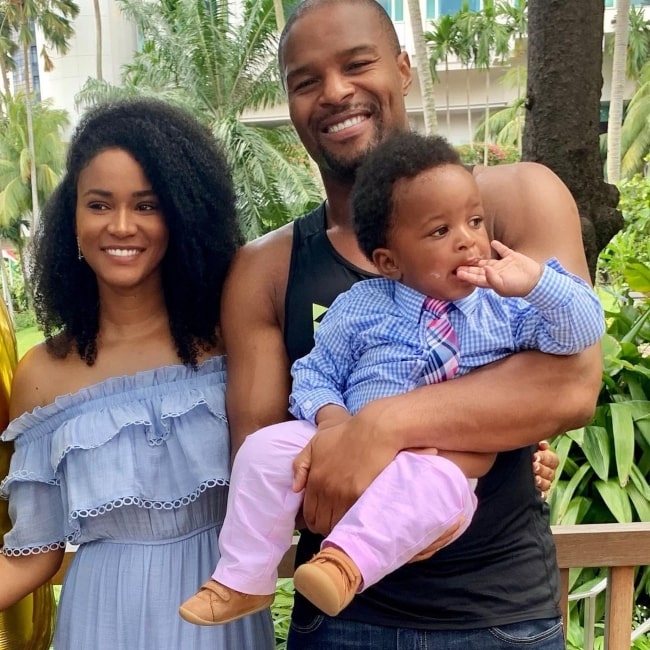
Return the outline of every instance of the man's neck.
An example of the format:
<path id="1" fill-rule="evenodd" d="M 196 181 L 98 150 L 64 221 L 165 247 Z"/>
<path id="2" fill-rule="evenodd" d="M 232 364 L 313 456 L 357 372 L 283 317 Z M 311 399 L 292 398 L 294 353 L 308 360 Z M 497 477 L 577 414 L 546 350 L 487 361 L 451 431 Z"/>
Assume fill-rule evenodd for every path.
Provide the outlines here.
<path id="1" fill-rule="evenodd" d="M 323 180 L 327 197 L 325 209 L 326 213 L 327 234 L 331 243 L 339 254 L 350 263 L 363 270 L 370 273 L 377 273 L 377 269 L 366 257 L 359 248 L 352 224 L 352 214 L 351 197 L 352 183 L 330 178 Z"/>
<path id="2" fill-rule="evenodd" d="M 326 206 L 327 230 L 336 229 L 352 232 L 352 209 L 351 202 L 352 182 L 329 177 L 324 177 L 323 181 L 326 197 Z"/>

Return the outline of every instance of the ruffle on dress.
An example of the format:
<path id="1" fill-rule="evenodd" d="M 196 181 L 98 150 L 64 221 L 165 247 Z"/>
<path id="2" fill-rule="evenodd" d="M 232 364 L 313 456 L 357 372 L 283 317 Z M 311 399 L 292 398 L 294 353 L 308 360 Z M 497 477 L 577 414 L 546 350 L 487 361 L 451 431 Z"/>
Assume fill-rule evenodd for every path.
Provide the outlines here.
<path id="1" fill-rule="evenodd" d="M 80 543 L 84 518 L 95 517 L 116 508 L 128 506 L 172 511 L 192 503 L 208 488 L 228 484 L 230 451 L 225 405 L 225 358 L 215 356 L 194 369 L 181 365 L 168 366 L 127 376 L 110 378 L 103 382 L 57 398 L 53 403 L 24 414 L 10 423 L 1 439 L 14 442 L 15 447 L 8 476 L 0 484 L 0 495 L 10 499 L 9 508 L 14 528 L 5 535 L 3 553 L 9 555 L 25 555 L 63 547 L 66 542 Z"/>

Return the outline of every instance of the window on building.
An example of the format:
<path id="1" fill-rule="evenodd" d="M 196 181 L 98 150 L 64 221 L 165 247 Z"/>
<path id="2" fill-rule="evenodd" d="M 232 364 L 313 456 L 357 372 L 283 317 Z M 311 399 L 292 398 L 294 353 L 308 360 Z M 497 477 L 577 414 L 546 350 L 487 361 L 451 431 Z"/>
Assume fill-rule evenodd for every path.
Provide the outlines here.
<path id="1" fill-rule="evenodd" d="M 632 0 L 631 3 L 632 6 L 650 6 L 650 0 Z M 605 0 L 605 8 L 611 8 L 616 6 L 616 0 Z"/>
<path id="2" fill-rule="evenodd" d="M 394 22 L 403 22 L 404 18 L 403 0 L 379 0 L 379 5 L 380 3 Z"/>
<path id="3" fill-rule="evenodd" d="M 461 10 L 463 5 L 463 0 L 427 0 L 426 11 L 426 20 L 435 20 L 447 14 L 454 14 Z M 470 11 L 479 11 L 481 8 L 481 0 L 469 0 L 467 4 Z"/>

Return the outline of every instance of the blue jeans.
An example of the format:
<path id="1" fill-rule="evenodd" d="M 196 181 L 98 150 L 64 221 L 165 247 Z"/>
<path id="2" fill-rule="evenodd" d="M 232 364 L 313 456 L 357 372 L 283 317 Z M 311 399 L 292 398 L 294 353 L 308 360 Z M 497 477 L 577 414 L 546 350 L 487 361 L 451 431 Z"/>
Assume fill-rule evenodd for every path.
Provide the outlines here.
<path id="1" fill-rule="evenodd" d="M 472 630 L 435 631 L 395 628 L 350 621 L 318 615 L 306 626 L 299 626 L 292 622 L 286 650 L 503 650 L 521 647 L 527 650 L 565 650 L 565 645 L 561 619 L 557 618 L 527 621 L 495 627 Z"/>

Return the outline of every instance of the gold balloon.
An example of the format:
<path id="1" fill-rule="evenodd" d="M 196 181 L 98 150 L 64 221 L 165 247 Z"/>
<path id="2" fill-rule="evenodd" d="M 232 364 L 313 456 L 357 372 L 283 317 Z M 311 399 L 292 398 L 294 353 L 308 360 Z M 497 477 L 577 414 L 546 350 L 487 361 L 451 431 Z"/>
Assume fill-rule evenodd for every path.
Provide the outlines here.
<path id="1" fill-rule="evenodd" d="M 47 650 L 51 644 L 55 605 L 51 585 L 46 584 L 4 612 L 0 612 L 0 650 Z M 16 343 L 14 334 L 4 302 L 0 299 L 0 431 L 4 430 L 8 422 L 9 414 L 9 394 L 13 372 L 17 361 Z M 7 475 L 12 447 L 9 443 L 0 443 L 0 480 Z M 11 527 L 6 500 L 0 500 L 0 540 Z"/>

